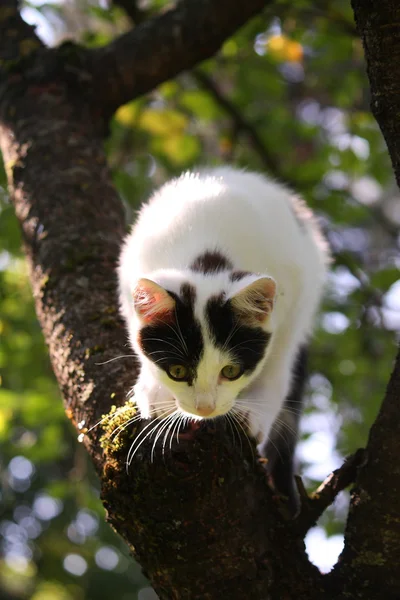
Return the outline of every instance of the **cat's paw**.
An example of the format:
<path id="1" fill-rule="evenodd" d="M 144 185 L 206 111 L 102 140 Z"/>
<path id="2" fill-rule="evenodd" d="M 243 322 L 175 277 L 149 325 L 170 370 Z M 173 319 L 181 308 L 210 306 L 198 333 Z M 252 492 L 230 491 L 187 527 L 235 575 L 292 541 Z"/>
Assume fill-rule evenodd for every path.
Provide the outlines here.
<path id="1" fill-rule="evenodd" d="M 254 438 L 259 445 L 262 442 L 266 436 L 266 432 L 264 430 L 263 425 L 260 421 L 259 415 L 250 411 L 247 420 L 248 425 L 248 429 L 250 436 Z"/>

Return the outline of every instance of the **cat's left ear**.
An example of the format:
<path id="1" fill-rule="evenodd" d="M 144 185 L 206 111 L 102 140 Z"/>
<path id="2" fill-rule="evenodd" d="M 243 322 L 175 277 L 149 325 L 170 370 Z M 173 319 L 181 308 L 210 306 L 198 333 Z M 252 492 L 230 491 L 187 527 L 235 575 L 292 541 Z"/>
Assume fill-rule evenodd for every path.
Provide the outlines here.
<path id="1" fill-rule="evenodd" d="M 241 289 L 230 299 L 233 309 L 237 314 L 238 318 L 254 325 L 265 324 L 273 309 L 276 291 L 276 284 L 273 278 L 267 277 L 260 277 Z"/>
<path id="2" fill-rule="evenodd" d="M 173 317 L 175 309 L 175 300 L 165 289 L 153 281 L 142 277 L 137 283 L 133 292 L 133 296 L 134 306 L 136 313 L 142 322 L 148 325 L 160 320 L 164 321 L 169 320 Z"/>

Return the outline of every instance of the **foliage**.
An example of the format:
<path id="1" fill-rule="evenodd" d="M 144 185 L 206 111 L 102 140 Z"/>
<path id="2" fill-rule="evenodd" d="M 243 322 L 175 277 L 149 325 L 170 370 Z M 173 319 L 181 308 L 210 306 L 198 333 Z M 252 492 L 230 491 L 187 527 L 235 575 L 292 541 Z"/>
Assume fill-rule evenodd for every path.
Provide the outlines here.
<path id="1" fill-rule="evenodd" d="M 381 134 L 368 108 L 362 48 L 355 32 L 348 3 L 340 0 L 331 4 L 335 10 L 321 12 L 306 0 L 295 3 L 279 0 L 272 9 L 252 21 L 224 45 L 217 57 L 201 67 L 200 73 L 187 73 L 116 111 L 106 146 L 116 186 L 128 206 L 135 210 L 151 189 L 169 177 L 198 164 L 216 164 L 227 161 L 250 168 L 269 171 L 273 176 L 289 182 L 319 214 L 333 251 L 332 274 L 312 348 L 306 411 L 299 450 L 301 474 L 311 489 L 349 453 L 364 445 L 390 375 L 400 311 L 399 249 L 396 229 L 399 217 L 390 166 Z M 96 480 L 85 456 L 66 420 L 35 316 L 20 246 L 19 231 L 5 192 L 5 171 L 0 172 L 0 360 L 1 376 L 0 399 L 0 525 L 1 535 L 0 590 L 15 599 L 54 600 L 107 600 L 111 594 L 123 600 L 134 600 L 145 581 L 138 571 L 128 570 L 127 550 L 103 521 L 104 512 L 99 501 Z M 25 19 L 39 19 L 41 35 L 54 45 L 67 35 L 91 46 L 101 45 L 129 27 L 129 21 L 120 7 L 107 8 L 101 3 L 76 0 L 75 4 L 25 3 Z M 340 501 L 323 516 L 322 523 L 329 535 L 342 531 L 346 504 Z M 149 10 L 158 11 L 166 2 L 149 2 Z"/>

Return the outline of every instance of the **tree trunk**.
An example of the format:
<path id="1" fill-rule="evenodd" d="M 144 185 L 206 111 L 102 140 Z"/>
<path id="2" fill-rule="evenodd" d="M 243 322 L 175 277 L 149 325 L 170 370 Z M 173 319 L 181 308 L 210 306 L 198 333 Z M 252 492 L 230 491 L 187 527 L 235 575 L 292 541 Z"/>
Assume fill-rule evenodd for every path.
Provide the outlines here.
<path id="1" fill-rule="evenodd" d="M 125 333 L 117 311 L 115 266 L 125 226 L 123 208 L 113 187 L 102 148 L 108 118 L 118 106 L 215 53 L 225 39 L 268 2 L 257 0 L 193 0 L 180 3 L 177 8 L 147 22 L 100 50 L 85 50 L 69 43 L 57 49 L 47 50 L 20 18 L 14 0 L 3 0 L 0 9 L 0 143 L 8 176 L 10 191 L 21 226 L 38 317 L 42 326 L 55 373 L 64 397 L 67 414 L 80 432 L 87 430 L 115 405 L 106 420 L 83 439 L 99 473 L 108 520 L 129 545 L 161 599 L 303 599 L 400 597 L 399 577 L 395 575 L 400 541 L 397 490 L 399 477 L 395 453 L 399 422 L 396 416 L 400 369 L 398 360 L 382 409 L 368 442 L 367 457 L 359 471 L 347 529 L 346 545 L 340 565 L 329 576 L 322 576 L 306 557 L 303 539 L 305 532 L 341 487 L 353 479 L 357 470 L 357 461 L 324 487 L 330 494 L 328 501 L 303 499 L 303 510 L 298 521 L 285 520 L 283 506 L 274 498 L 253 445 L 239 434 L 235 437 L 221 425 L 188 430 L 178 444 L 173 440 L 164 453 L 156 446 L 157 460 L 151 461 L 154 438 L 144 440 L 126 472 L 125 459 L 134 439 L 143 432 L 144 424 L 134 424 L 112 440 L 111 432 L 136 414 L 133 404 L 123 405 L 136 376 L 138 367 L 117 362 L 97 365 L 119 354 L 125 342 Z M 371 2 L 360 2 L 358 20 L 360 31 L 370 30 L 377 18 Z M 395 135 L 398 124 L 382 109 L 378 115 L 386 136 Z M 394 87 L 385 88 L 376 74 L 371 79 L 374 99 L 378 93 L 374 86 L 392 99 Z M 392 34 L 387 50 L 390 66 L 400 45 Z M 396 170 L 399 164 L 398 135 L 389 147 Z M 399 31 L 394 26 L 384 30 L 377 21 L 375 36 Z M 378 41 L 369 51 L 378 53 Z M 375 545 L 373 535 L 382 541 Z"/>

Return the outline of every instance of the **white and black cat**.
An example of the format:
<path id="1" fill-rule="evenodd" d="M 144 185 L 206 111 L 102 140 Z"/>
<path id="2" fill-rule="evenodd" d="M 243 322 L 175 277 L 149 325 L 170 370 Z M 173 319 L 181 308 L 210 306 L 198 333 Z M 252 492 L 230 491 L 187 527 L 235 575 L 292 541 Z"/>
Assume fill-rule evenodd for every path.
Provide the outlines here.
<path id="1" fill-rule="evenodd" d="M 163 416 L 176 411 L 194 419 L 211 419 L 231 412 L 242 414 L 248 423 L 250 432 L 259 443 L 275 449 L 274 462 L 280 455 L 279 444 L 284 455 L 292 453 L 296 435 L 299 409 L 288 399 L 296 356 L 311 332 L 315 314 L 320 301 L 329 258 L 327 247 L 310 210 L 283 186 L 259 174 L 223 167 L 186 173 L 162 186 L 142 208 L 130 234 L 124 243 L 119 266 L 120 301 L 132 345 L 141 362 L 140 374 L 134 389 L 134 397 L 142 417 Z M 274 422 L 276 432 L 273 447 L 267 441 Z M 288 456 L 288 472 L 291 476 L 291 456 Z"/>

